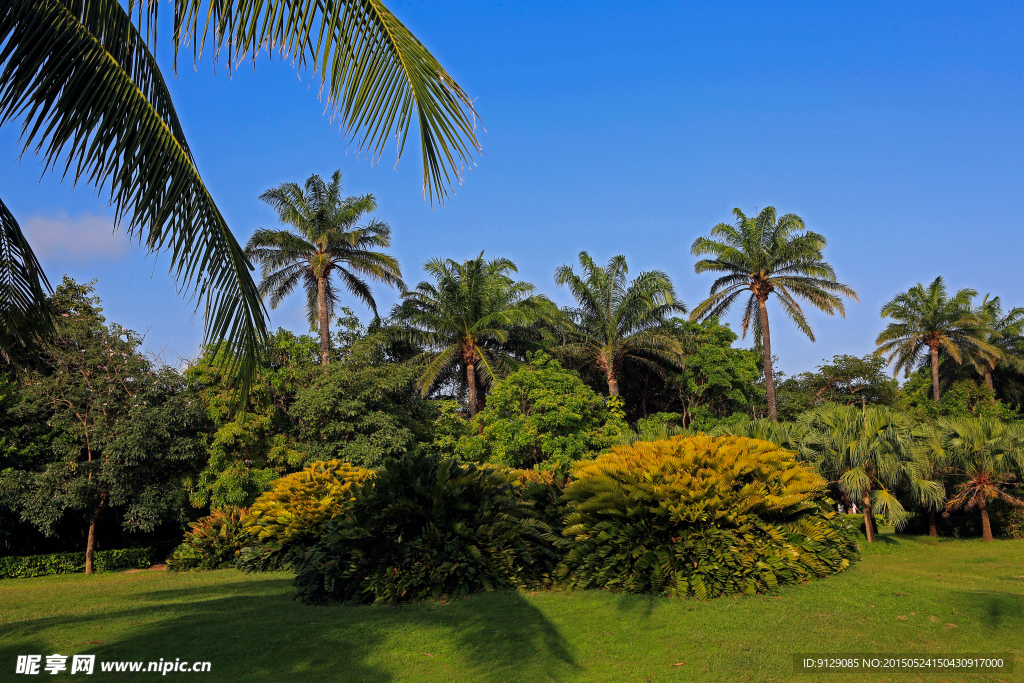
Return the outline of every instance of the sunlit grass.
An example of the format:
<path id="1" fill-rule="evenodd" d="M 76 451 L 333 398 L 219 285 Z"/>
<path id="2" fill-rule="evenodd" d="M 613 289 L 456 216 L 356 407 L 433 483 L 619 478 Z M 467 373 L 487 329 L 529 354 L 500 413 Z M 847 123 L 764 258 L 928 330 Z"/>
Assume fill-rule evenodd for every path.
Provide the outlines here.
<path id="1" fill-rule="evenodd" d="M 1024 541 L 935 541 L 925 538 L 884 536 L 851 571 L 825 580 L 786 588 L 773 597 L 728 598 L 703 602 L 588 592 L 493 593 L 445 603 L 418 604 L 397 609 L 366 607 L 308 607 L 293 601 L 290 574 L 245 575 L 231 570 L 185 574 L 158 572 L 66 576 L 0 581 L 0 671 L 13 674 L 16 654 L 90 653 L 102 660 L 211 660 L 212 674 L 189 674 L 190 680 L 231 681 L 809 681 L 823 678 L 793 673 L 792 653 L 1012 653 L 1024 663 Z M 826 681 L 1024 681 L 1021 671 L 991 676 L 938 674 L 828 674 Z"/>

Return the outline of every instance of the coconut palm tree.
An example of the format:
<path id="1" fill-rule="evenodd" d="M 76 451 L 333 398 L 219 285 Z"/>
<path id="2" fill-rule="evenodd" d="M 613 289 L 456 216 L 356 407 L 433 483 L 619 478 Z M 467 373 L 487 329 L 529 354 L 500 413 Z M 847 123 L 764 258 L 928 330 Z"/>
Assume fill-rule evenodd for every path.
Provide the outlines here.
<path id="1" fill-rule="evenodd" d="M 294 183 L 285 183 L 262 194 L 259 198 L 274 208 L 280 220 L 295 230 L 258 229 L 247 243 L 245 254 L 255 262 L 262 264 L 260 294 L 269 297 L 271 308 L 276 308 L 301 282 L 307 295 L 307 312 L 311 329 L 319 329 L 321 363 L 325 368 L 328 362 L 330 337 L 329 323 L 340 297 L 333 280 L 335 275 L 352 295 L 377 313 L 376 304 L 369 286 L 363 276 L 404 290 L 399 263 L 394 257 L 374 250 L 391 246 L 391 229 L 386 223 L 374 219 L 361 226 L 355 226 L 364 214 L 376 210 L 377 204 L 373 194 L 341 198 L 342 173 L 338 170 L 333 173 L 330 184 L 314 173 L 305 183 L 305 191 Z"/>
<path id="2" fill-rule="evenodd" d="M 403 301 L 394 307 L 390 320 L 400 328 L 396 333 L 402 340 L 426 349 L 411 361 L 425 365 L 418 381 L 422 394 L 426 395 L 452 379 L 457 372 L 463 380 L 467 391 L 470 415 L 474 417 L 483 406 L 485 391 L 490 384 L 516 366 L 528 330 L 555 318 L 557 308 L 545 297 L 536 293 L 533 284 L 511 279 L 517 268 L 511 260 L 500 258 L 486 261 L 482 252 L 478 257 L 460 263 L 451 259 L 433 259 L 424 264 L 424 270 L 434 279 L 434 283 L 422 282 L 413 290 L 403 293 Z"/>
<path id="3" fill-rule="evenodd" d="M 959 289 L 953 297 L 948 296 L 943 278 L 939 276 L 927 287 L 919 283 L 887 302 L 881 309 L 881 317 L 894 319 L 876 338 L 877 353 L 888 355 L 889 362 L 894 364 L 894 376 L 902 369 L 906 374 L 930 361 L 931 365 L 933 399 L 937 405 L 940 400 L 939 365 L 940 354 L 944 354 L 959 364 L 967 351 L 981 357 L 997 358 L 1001 355 L 999 349 L 985 339 L 989 334 L 985 318 L 972 308 L 972 299 L 977 293 L 974 289 Z"/>
<path id="4" fill-rule="evenodd" d="M 157 2 L 102 0 L 21 0 L 0 3 L 0 125 L 20 126 L 23 148 L 40 154 L 44 165 L 108 193 L 116 221 L 153 251 L 168 251 L 171 269 L 183 290 L 205 298 L 211 307 L 204 335 L 211 341 L 226 340 L 235 353 L 227 355 L 244 380 L 254 375 L 260 347 L 266 337 L 265 313 L 245 257 L 199 173 L 157 59 Z M 408 29 L 378 1 L 300 2 L 269 0 L 257 3 L 176 0 L 160 16 L 171 18 L 174 56 L 197 64 L 206 47 L 229 70 L 264 51 L 286 57 L 298 68 L 315 67 L 330 109 L 365 150 L 378 156 L 390 139 L 398 138 L 400 156 L 409 128 L 418 127 L 424 165 L 424 193 L 441 201 L 477 145 L 472 101 Z M 43 298 L 49 286 L 14 216 L 0 201 L 0 341 L 6 348 L 30 341 L 33 334 L 48 327 Z"/>
<path id="5" fill-rule="evenodd" d="M 880 512 L 900 526 L 907 517 L 905 508 L 896 496 L 896 489 L 904 489 L 918 501 L 928 504 L 940 503 L 945 494 L 941 484 L 923 477 L 916 452 L 917 444 L 910 422 L 901 414 L 882 406 L 862 407 L 822 404 L 802 414 L 798 421 L 806 430 L 801 446 L 805 458 L 814 463 L 821 475 L 834 482 L 847 497 L 863 506 L 867 541 L 875 541 L 874 511 Z"/>
<path id="6" fill-rule="evenodd" d="M 762 351 L 769 418 L 776 420 L 777 414 L 771 352 L 771 342 L 767 301 L 773 292 L 788 316 L 812 342 L 816 338 L 797 299 L 802 299 L 830 316 L 837 313 L 845 317 L 845 308 L 841 297 L 846 296 L 858 301 L 857 293 L 849 286 L 838 282 L 833 267 L 822 259 L 826 240 L 821 234 L 805 230 L 804 220 L 793 213 L 778 217 L 774 207 L 766 207 L 754 217 L 748 217 L 738 208 L 732 210 L 737 219 L 734 224 L 720 223 L 712 229 L 710 236 L 697 238 L 691 247 L 692 255 L 713 257 L 699 260 L 694 266 L 697 273 L 714 272 L 723 274 L 712 284 L 709 297 L 694 309 L 690 319 L 722 317 L 739 298 L 749 291 L 742 321 L 743 337 L 751 326 Z"/>
<path id="7" fill-rule="evenodd" d="M 946 451 L 955 471 L 963 480 L 956 486 L 958 493 L 945 504 L 947 509 L 978 509 L 981 516 L 984 541 L 992 541 L 993 537 L 989 515 L 989 502 L 999 500 L 1014 506 L 1024 507 L 1024 500 L 1006 492 L 1024 473 L 1024 428 L 988 418 L 950 418 L 940 421 L 939 426 L 944 431 Z"/>
<path id="8" fill-rule="evenodd" d="M 991 297 L 987 294 L 975 311 L 986 322 L 981 330 L 984 340 L 997 349 L 998 353 L 984 353 L 982 349 L 970 348 L 970 359 L 974 368 L 983 379 L 987 387 L 994 393 L 995 388 L 992 374 L 1001 366 L 1018 373 L 1024 372 L 1024 359 L 1018 353 L 1016 341 L 1024 332 L 1024 308 L 1018 307 L 1010 310 L 1004 315 L 1002 310 L 1000 297 Z"/>
<path id="9" fill-rule="evenodd" d="M 602 268 L 584 250 L 578 256 L 583 275 L 576 275 L 571 266 L 561 265 L 555 272 L 556 285 L 568 287 L 576 301 L 577 306 L 566 310 L 570 323 L 559 351 L 561 356 L 580 361 L 599 372 L 607 383 L 609 396 L 619 396 L 619 377 L 623 364 L 628 361 L 644 364 L 660 373 L 663 365 L 678 365 L 683 349 L 678 339 L 662 327 L 670 314 L 686 312 L 685 304 L 679 300 L 669 277 L 662 271 L 643 272 L 627 284 L 628 267 L 624 255 L 615 256 Z"/>

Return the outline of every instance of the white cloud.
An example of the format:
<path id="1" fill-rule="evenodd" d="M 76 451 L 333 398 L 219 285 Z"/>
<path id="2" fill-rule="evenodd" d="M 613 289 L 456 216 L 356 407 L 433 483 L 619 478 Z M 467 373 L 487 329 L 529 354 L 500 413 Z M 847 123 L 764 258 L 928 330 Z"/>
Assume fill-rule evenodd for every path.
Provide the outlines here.
<path id="1" fill-rule="evenodd" d="M 64 210 L 46 215 L 34 215 L 21 223 L 24 232 L 35 253 L 43 260 L 57 259 L 81 262 L 100 260 L 119 260 L 129 252 L 130 240 L 123 232 L 113 233 L 113 216 L 90 213 L 80 213 L 72 217 Z"/>

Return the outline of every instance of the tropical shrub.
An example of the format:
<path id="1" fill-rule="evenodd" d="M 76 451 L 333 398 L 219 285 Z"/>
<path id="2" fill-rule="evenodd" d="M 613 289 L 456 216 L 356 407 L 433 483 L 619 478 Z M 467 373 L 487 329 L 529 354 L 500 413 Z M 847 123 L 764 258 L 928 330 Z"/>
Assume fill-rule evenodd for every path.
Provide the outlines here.
<path id="1" fill-rule="evenodd" d="M 249 510 L 242 508 L 217 508 L 211 514 L 192 523 L 185 535 L 183 543 L 176 548 L 167 563 L 168 569 L 174 571 L 185 571 L 199 569 L 215 569 L 235 566 L 239 555 L 246 541 L 242 521 Z"/>
<path id="2" fill-rule="evenodd" d="M 564 526 L 565 506 L 561 499 L 565 488 L 569 481 L 567 474 L 552 469 L 542 470 L 509 469 L 505 472 L 509 478 L 518 497 L 531 504 L 539 517 L 548 524 L 554 534 L 560 535 Z"/>
<path id="3" fill-rule="evenodd" d="M 467 594 L 476 591 L 541 584 L 550 580 L 538 569 L 556 560 L 559 541 L 527 502 L 514 495 L 508 474 L 435 456 L 413 455 L 386 463 L 372 478 L 353 488 L 354 498 L 344 514 L 327 523 L 324 538 L 310 549 L 296 575 L 298 597 L 308 603 L 342 602 L 391 603 Z"/>
<path id="4" fill-rule="evenodd" d="M 320 539 L 325 523 L 345 510 L 352 499 L 352 487 L 370 477 L 371 471 L 336 460 L 326 462 L 316 462 L 299 472 L 281 478 L 253 504 L 242 523 L 250 544 L 242 550 L 239 561 L 240 568 L 249 571 L 268 571 L 296 565 L 301 560 L 309 546 Z"/>
<path id="5" fill-rule="evenodd" d="M 826 482 L 808 466 L 795 461 L 794 454 L 768 442 L 735 436 L 714 437 L 700 434 L 618 447 L 593 461 L 577 463 L 564 495 L 568 510 L 564 535 L 575 539 L 560 571 L 571 586 L 705 599 L 733 593 L 772 593 L 781 585 L 837 573 L 859 557 L 853 533 L 825 496 Z"/>

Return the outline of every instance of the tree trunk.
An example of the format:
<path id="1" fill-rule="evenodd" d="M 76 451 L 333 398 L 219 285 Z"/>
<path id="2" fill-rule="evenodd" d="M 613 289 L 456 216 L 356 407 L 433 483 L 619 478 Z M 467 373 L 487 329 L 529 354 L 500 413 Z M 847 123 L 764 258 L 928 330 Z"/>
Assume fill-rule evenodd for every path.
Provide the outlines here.
<path id="1" fill-rule="evenodd" d="M 987 505 L 987 501 L 983 499 L 979 504 L 980 514 L 981 512 L 983 539 L 985 541 L 992 541 L 994 540 L 991 528 L 990 520 Z"/>
<path id="2" fill-rule="evenodd" d="M 107 499 L 107 493 L 101 495 L 100 501 L 91 517 L 88 528 L 87 541 L 85 559 L 85 574 L 94 574 L 94 557 L 96 538 L 96 528 L 99 517 Z"/>
<path id="3" fill-rule="evenodd" d="M 318 309 L 320 340 L 321 362 L 322 368 L 325 369 L 328 363 L 330 346 L 329 333 L 329 324 L 326 291 L 326 278 L 321 276 L 318 280 Z"/>
<path id="4" fill-rule="evenodd" d="M 939 350 L 937 346 L 931 346 L 931 361 L 932 379 L 933 397 L 935 404 L 939 404 L 940 400 L 939 369 Z"/>
<path id="5" fill-rule="evenodd" d="M 929 511 L 929 536 L 933 538 L 938 538 L 937 530 L 937 526 L 936 513 L 933 511 Z"/>
<path id="6" fill-rule="evenodd" d="M 609 371 L 607 375 L 607 380 L 609 392 L 609 396 L 619 396 L 619 387 L 617 379 L 615 376 L 613 371 Z"/>
<path id="7" fill-rule="evenodd" d="M 863 512 L 865 524 L 865 533 L 867 538 L 867 542 L 871 543 L 875 542 L 875 536 L 874 521 L 872 517 L 869 496 L 865 495 L 862 501 L 864 507 Z"/>
<path id="8" fill-rule="evenodd" d="M 477 384 L 476 379 L 475 366 L 473 362 L 466 363 L 467 382 L 469 395 L 468 399 L 470 412 L 470 418 L 475 417 L 478 411 L 477 402 Z"/>
<path id="9" fill-rule="evenodd" d="M 766 305 L 766 300 L 759 298 L 759 311 L 762 340 L 764 370 L 766 387 L 766 399 L 768 407 L 769 419 L 777 421 L 777 414 L 776 401 L 771 358 L 771 349 L 769 323 Z"/>
<path id="10" fill-rule="evenodd" d="M 984 376 L 985 383 L 989 390 L 994 394 L 994 384 L 992 376 L 992 368 L 986 367 L 985 371 Z"/>

